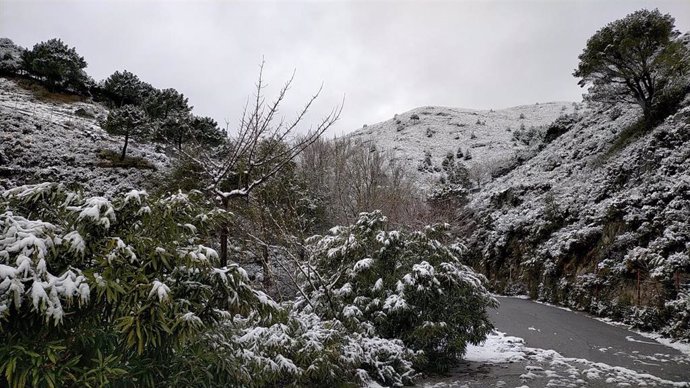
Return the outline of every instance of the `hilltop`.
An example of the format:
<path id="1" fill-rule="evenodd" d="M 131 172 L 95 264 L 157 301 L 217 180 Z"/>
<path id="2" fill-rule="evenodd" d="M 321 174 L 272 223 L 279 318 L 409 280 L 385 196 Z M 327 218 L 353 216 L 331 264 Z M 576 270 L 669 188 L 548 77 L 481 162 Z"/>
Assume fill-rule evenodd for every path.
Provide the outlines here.
<path id="1" fill-rule="evenodd" d="M 467 165 L 479 164 L 496 166 L 508 163 L 530 148 L 531 139 L 526 134 L 531 129 L 541 128 L 551 123 L 559 117 L 573 113 L 581 109 L 582 104 L 567 102 L 548 102 L 496 110 L 478 110 L 428 106 L 414 109 L 383 122 L 366 126 L 349 134 L 348 138 L 367 144 L 372 144 L 382 151 L 389 151 L 392 158 L 417 178 L 421 187 L 427 187 L 438 179 L 441 163 L 448 153 L 455 155 Z M 424 161 L 427 151 L 431 157 L 431 169 L 420 170 L 420 166 Z"/>

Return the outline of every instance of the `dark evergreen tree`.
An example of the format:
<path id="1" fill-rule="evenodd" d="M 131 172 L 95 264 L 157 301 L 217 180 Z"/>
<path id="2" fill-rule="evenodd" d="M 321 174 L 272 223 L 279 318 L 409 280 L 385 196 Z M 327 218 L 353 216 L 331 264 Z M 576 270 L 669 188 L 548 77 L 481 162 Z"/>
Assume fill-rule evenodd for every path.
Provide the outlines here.
<path id="1" fill-rule="evenodd" d="M 448 171 L 454 167 L 455 163 L 455 157 L 453 153 L 449 151 L 446 155 L 446 156 L 442 162 L 442 169 L 447 172 Z"/>
<path id="2" fill-rule="evenodd" d="M 469 188 L 471 186 L 470 177 L 469 179 L 470 173 L 466 166 L 462 163 L 454 163 L 447 171 L 447 179 L 448 183 L 454 185 L 458 185 L 465 188 Z"/>
<path id="3" fill-rule="evenodd" d="M 143 100 L 143 108 L 152 120 L 166 120 L 170 116 L 174 115 L 181 116 L 191 113 L 192 107 L 188 105 L 188 98 L 172 88 L 157 90 Z"/>
<path id="4" fill-rule="evenodd" d="M 54 90 L 70 88 L 76 91 L 85 91 L 92 82 L 83 69 L 87 67 L 87 62 L 76 52 L 75 48 L 70 48 L 59 39 L 50 39 L 50 40 L 36 44 L 33 48 L 22 53 L 22 66 L 30 74 L 45 82 L 49 89 Z"/>
<path id="5" fill-rule="evenodd" d="M 140 105 L 147 94 L 152 93 L 153 89 L 150 85 L 141 81 L 138 76 L 126 70 L 121 71 L 117 71 L 107 78 L 103 83 L 102 88 L 108 99 L 112 102 L 111 105 L 117 107 L 121 107 L 125 105 Z"/>
<path id="6" fill-rule="evenodd" d="M 662 14 L 657 10 L 639 10 L 628 15 L 624 18 L 610 23 L 595 33 L 588 41 L 583 53 L 579 56 L 580 62 L 574 73 L 575 77 L 580 77 L 579 86 L 591 85 L 589 99 L 608 103 L 625 102 L 635 102 L 642 108 L 645 118 L 650 118 L 654 114 L 661 96 L 669 92 L 676 86 L 676 82 L 688 73 L 689 67 L 686 57 L 688 50 L 683 44 L 675 39 L 679 34 L 674 25 L 674 18 L 667 14 Z"/>
<path id="7" fill-rule="evenodd" d="M 0 38 L 0 75 L 12 75 L 18 73 L 22 67 L 22 54 L 25 50 L 21 47 L 13 43 L 13 41 L 7 38 Z"/>
<path id="8" fill-rule="evenodd" d="M 192 135 L 192 127 L 193 117 L 191 114 L 192 107 L 188 105 L 188 99 L 176 90 L 172 88 L 155 90 L 142 100 L 142 107 L 147 114 L 154 128 L 154 138 L 159 141 L 171 143 L 180 150 L 182 149 L 182 144 L 188 142 Z"/>
<path id="9" fill-rule="evenodd" d="M 159 119 L 155 121 L 156 130 L 155 139 L 171 143 L 180 150 L 182 149 L 182 145 L 188 141 L 191 135 L 191 125 L 192 117 L 189 113 L 181 112 L 175 112 L 168 114 L 166 118 Z"/>
<path id="10" fill-rule="evenodd" d="M 108 133 L 125 137 L 124 144 L 121 155 L 121 161 L 125 158 L 129 140 L 132 137 L 145 135 L 148 131 L 145 113 L 138 107 L 131 105 L 126 105 L 122 107 L 112 110 L 109 114 L 103 126 Z"/>
<path id="11" fill-rule="evenodd" d="M 227 134 L 225 130 L 220 129 L 216 121 L 209 117 L 205 117 L 193 116 L 190 125 L 191 135 L 194 140 L 203 145 L 218 146 L 224 144 L 227 138 Z"/>

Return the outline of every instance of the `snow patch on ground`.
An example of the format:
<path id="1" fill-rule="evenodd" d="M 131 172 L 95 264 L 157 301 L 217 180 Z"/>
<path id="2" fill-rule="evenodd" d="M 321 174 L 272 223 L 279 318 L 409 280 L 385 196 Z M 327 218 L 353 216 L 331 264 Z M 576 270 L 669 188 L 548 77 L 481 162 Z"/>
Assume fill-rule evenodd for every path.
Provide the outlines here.
<path id="1" fill-rule="evenodd" d="M 481 345 L 468 345 L 466 354 L 464 359 L 468 361 L 479 362 L 492 362 L 496 363 L 520 361 L 525 359 L 525 355 L 523 350 L 524 346 L 524 339 L 517 337 L 509 336 L 502 332 L 494 331 Z"/>
<path id="2" fill-rule="evenodd" d="M 677 350 L 690 357 L 690 343 L 685 341 L 672 339 L 664 337 L 661 334 L 653 332 L 645 332 L 634 329 L 629 325 L 615 321 L 609 318 L 593 317 L 592 318 L 613 326 L 624 328 L 646 338 L 652 339 L 660 344 Z M 631 337 L 630 341 L 634 342 L 638 341 Z"/>
<path id="3" fill-rule="evenodd" d="M 549 306 L 555 308 L 570 312 L 573 312 L 573 310 L 569 308 L 553 304 L 550 303 L 537 300 L 532 300 L 536 303 L 537 303 Z"/>
<path id="4" fill-rule="evenodd" d="M 650 374 L 638 372 L 627 368 L 595 362 L 580 358 L 564 357 L 557 351 L 527 347 L 523 339 L 495 331 L 488 336 L 484 343 L 476 346 L 469 346 L 465 360 L 473 362 L 496 363 L 526 362 L 525 371 L 519 378 L 524 381 L 537 381 L 544 382 L 546 387 L 577 387 L 589 385 L 636 386 L 675 387 L 690 387 L 690 383 L 679 381 L 670 381 Z M 438 384 L 434 387 L 450 386 Z"/>
<path id="5" fill-rule="evenodd" d="M 635 342 L 640 343 L 657 345 L 658 344 L 657 342 L 643 341 L 637 339 L 631 336 L 626 336 L 626 340 L 630 342 Z"/>

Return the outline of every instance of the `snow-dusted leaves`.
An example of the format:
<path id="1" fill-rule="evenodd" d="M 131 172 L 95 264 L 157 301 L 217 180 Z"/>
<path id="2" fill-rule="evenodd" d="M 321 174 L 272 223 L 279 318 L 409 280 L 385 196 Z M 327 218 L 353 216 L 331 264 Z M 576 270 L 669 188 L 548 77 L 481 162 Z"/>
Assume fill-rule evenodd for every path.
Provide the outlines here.
<path id="1" fill-rule="evenodd" d="M 457 256 L 460 246 L 443 244 L 445 226 L 431 226 L 417 232 L 390 231 L 386 229 L 386 218 L 379 212 L 361 214 L 358 220 L 353 226 L 333 228 L 328 235 L 311 238 L 311 264 L 304 269 L 304 274 L 315 274 L 305 281 L 305 289 L 311 288 L 313 284 L 318 284 L 318 288 L 296 305 L 312 310 L 324 317 L 339 319 L 350 329 L 368 338 L 399 339 L 412 353 L 420 351 L 423 357 L 414 361 L 419 368 L 443 370 L 449 367 L 461 357 L 467 343 L 480 342 L 491 329 L 486 309 L 496 303 L 483 286 L 484 278 L 460 262 Z"/>
<path id="2" fill-rule="evenodd" d="M 175 359 L 174 348 L 182 353 L 183 346 L 222 322 L 234 320 L 243 315 L 272 316 L 279 307 L 265 294 L 248 286 L 246 273 L 236 264 L 218 269 L 218 254 L 211 248 L 202 244 L 201 234 L 212 219 L 200 225 L 196 216 L 205 212 L 189 195 L 180 193 L 161 199 L 151 198 L 143 191 L 132 191 L 111 200 L 103 197 L 82 198 L 54 183 L 20 187 L 0 193 L 0 321 L 3 330 L 11 330 L 13 345 L 0 345 L 0 365 L 6 361 L 4 352 L 17 345 L 30 350 L 38 359 L 22 363 L 11 373 L 23 373 L 31 368 L 49 368 L 56 360 L 53 355 L 41 355 L 42 343 L 37 338 L 52 338 L 51 344 L 72 354 L 82 354 L 85 349 L 111 354 L 115 348 L 126 349 L 112 356 L 77 358 L 66 364 L 59 381 L 82 385 L 73 379 L 108 359 L 129 370 L 148 357 Z M 169 364 L 163 361 L 163 365 L 151 365 L 146 368 L 166 368 Z"/>
<path id="3" fill-rule="evenodd" d="M 80 270 L 75 268 L 70 268 L 56 274 L 49 272 L 48 261 L 61 244 L 71 245 L 72 239 L 60 239 L 56 233 L 58 229 L 55 225 L 38 220 L 29 220 L 8 210 L 0 215 L 0 318 L 8 318 L 12 310 L 19 310 L 27 305 L 31 307 L 33 312 L 49 323 L 57 324 L 61 322 L 65 313 L 64 308 L 75 301 L 79 306 L 88 303 L 90 296 L 90 288 Z M 14 192 L 26 198 L 37 198 L 41 196 L 33 195 L 25 188 Z M 37 188 L 43 193 L 44 185 Z"/>

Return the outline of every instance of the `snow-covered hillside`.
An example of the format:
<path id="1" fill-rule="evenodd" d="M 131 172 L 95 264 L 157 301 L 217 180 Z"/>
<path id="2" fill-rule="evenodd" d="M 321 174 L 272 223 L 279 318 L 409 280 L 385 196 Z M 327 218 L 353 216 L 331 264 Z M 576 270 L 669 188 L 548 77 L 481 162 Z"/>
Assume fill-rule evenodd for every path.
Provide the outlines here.
<path id="1" fill-rule="evenodd" d="M 548 125 L 560 116 L 573 113 L 581 107 L 577 103 L 563 102 L 552 102 L 520 106 L 499 110 L 477 110 L 440 107 L 422 107 L 397 115 L 393 119 L 373 125 L 366 126 L 348 135 L 353 140 L 375 145 L 379 150 L 392 152 L 392 157 L 418 178 L 424 187 L 437 177 L 432 174 L 419 174 L 417 168 L 425 157 L 425 152 L 430 152 L 433 166 L 440 166 L 443 158 L 449 153 L 457 156 L 459 148 L 466 165 L 500 163 L 510 159 L 529 146 L 515 137 L 515 131 Z M 469 149 L 471 158 L 466 156 Z"/>
<path id="2" fill-rule="evenodd" d="M 653 129 L 645 132 L 634 126 L 642 114 L 636 106 L 619 106 L 611 109 L 595 106 L 582 111 L 563 127 L 564 134 L 547 144 L 531 159 L 485 186 L 481 192 L 476 193 L 468 206 L 478 225 L 470 241 L 475 253 L 475 262 L 493 280 L 498 289 L 528 292 L 534 297 L 618 318 L 653 329 L 665 328 L 667 334 L 690 337 L 690 321 L 687 316 L 690 256 L 690 95 L 687 95 L 679 110 Z"/>
<path id="3" fill-rule="evenodd" d="M 109 161 L 103 157 L 102 151 L 120 152 L 123 142 L 121 138 L 109 135 L 98 125 L 98 119 L 107 116 L 107 110 L 102 105 L 87 101 L 79 101 L 74 97 L 62 95 L 51 95 L 37 86 L 21 88 L 16 80 L 0 77 L 0 188 L 7 188 L 27 183 L 50 181 L 79 184 L 87 193 L 100 195 L 147 186 L 169 167 L 170 162 L 164 153 L 154 151 L 154 146 L 131 143 L 127 156 L 144 158 L 148 168 L 134 168 L 108 167 Z"/>

